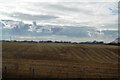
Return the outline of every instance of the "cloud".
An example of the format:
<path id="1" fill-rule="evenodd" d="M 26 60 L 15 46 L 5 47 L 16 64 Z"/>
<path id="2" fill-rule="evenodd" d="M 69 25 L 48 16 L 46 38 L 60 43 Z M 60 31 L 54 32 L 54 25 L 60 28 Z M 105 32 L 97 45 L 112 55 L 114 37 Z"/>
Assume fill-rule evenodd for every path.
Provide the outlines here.
<path id="1" fill-rule="evenodd" d="M 114 39 L 117 38 L 118 35 L 118 33 L 117 33 L 118 31 L 117 30 L 102 30 L 102 31 L 100 31 L 94 28 L 91 28 L 91 27 L 59 26 L 59 27 L 57 26 L 57 27 L 53 26 L 51 28 L 49 27 L 49 29 L 48 28 L 46 28 L 47 26 L 42 26 L 42 27 L 37 28 L 35 31 L 29 31 L 30 27 L 29 27 L 30 25 L 28 25 L 27 24 L 19 27 L 19 25 L 13 28 L 10 29 L 7 29 L 7 28 L 3 28 L 2 32 L 3 31 L 2 35 L 3 35 L 3 39 L 9 39 L 9 36 L 17 36 L 17 37 L 14 37 L 14 39 L 18 39 L 18 40 L 69 40 L 69 41 L 78 41 L 79 42 L 80 40 L 85 40 L 85 41 L 87 40 L 88 41 L 88 40 L 104 40 L 104 41 L 107 40 L 107 42 Z M 19 36 L 23 36 L 23 37 L 19 37 Z M 42 38 L 42 36 L 45 36 Z M 61 27 L 60 29 L 59 27 Z M 6 37 L 8 35 L 8 37 Z M 31 36 L 33 36 L 32 38 Z M 40 31 L 40 30 L 42 30 Z M 35 37 L 33 38 L 33 37 Z M 58 28 L 57 27 L 58 27 Z M 63 27 L 63 28 L 62 27 Z M 30 37 L 29 37 L 30 36 Z M 51 37 L 50 36 L 51 36 Z M 40 37 L 41 37 L 41 38 Z M 19 39 L 20 38 L 20 39 Z M 86 39 L 86 40 L 85 39 Z"/>
<path id="2" fill-rule="evenodd" d="M 117 24 L 117 14 L 115 14 L 117 10 L 117 7 L 115 7 L 119 4 L 116 2 L 85 2 L 87 3 L 81 2 L 55 2 L 57 3 L 51 2 L 32 2 L 22 2 L 19 4 L 16 3 L 18 2 L 10 2 L 10 3 L 3 4 L 5 3 L 0 3 L 0 9 L 1 7 L 0 13 L 0 17 L 5 19 L 6 18 L 10 18 L 14 20 L 19 19 L 17 20 L 21 19 L 26 22 L 28 21 L 31 22 L 34 20 L 36 20 L 40 23 L 45 24 L 49 24 L 66 25 L 81 25 L 86 26 L 87 24 L 90 28 L 91 26 L 94 27 L 101 28 L 101 25 L 107 25 L 112 23 L 113 24 Z M 102 28 L 103 30 L 103 27 Z"/>
<path id="3" fill-rule="evenodd" d="M 65 35 L 71 37 L 82 37 L 80 38 L 85 37 L 89 37 L 88 32 L 86 31 L 91 30 L 92 30 L 92 28 L 90 29 L 87 27 L 76 27 L 70 26 L 66 26 L 66 28 L 65 28 L 59 32 L 55 33 L 58 35 Z"/>
<path id="4" fill-rule="evenodd" d="M 104 33 L 104 37 L 109 37 L 114 39 L 118 37 L 118 30 L 103 30 L 102 32 Z"/>
<path id="5" fill-rule="evenodd" d="M 74 2 L 76 1 L 70 2 L 61 2 L 57 1 L 49 2 L 38 2 L 31 0 L 33 1 L 30 0 L 30 2 L 26 0 L 24 1 L 22 0 L 18 1 L 14 0 L 15 1 L 10 1 L 9 3 L 4 1 L 0 2 L 0 18 L 3 19 L 17 20 L 21 20 L 26 23 L 30 23 L 31 25 L 31 22 L 36 21 L 41 26 L 36 26 L 38 27 L 27 25 L 28 30 L 24 29 L 25 26 L 20 28 L 16 30 L 14 26 L 9 25 L 4 27 L 9 28 L 12 30 L 8 29 L 5 30 L 6 34 L 11 33 L 12 35 L 22 35 L 44 36 L 52 36 L 54 35 L 59 36 L 63 36 L 81 38 L 102 38 L 106 36 L 112 38 L 116 37 L 117 33 L 116 32 L 118 29 L 118 16 L 117 12 L 118 8 L 118 3 L 116 2 L 105 2 L 102 0 L 102 2 L 96 2 L 98 1 L 90 2 Z M 54 27 L 50 27 L 53 26 L 54 24 Z M 112 33 L 113 31 L 114 35 Z M 46 26 L 49 25 L 51 26 Z M 114 31 L 115 29 L 115 33 Z"/>
<path id="6" fill-rule="evenodd" d="M 118 2 L 120 0 L 91 0 L 93 1 L 89 0 L 81 0 L 83 1 L 79 0 L 51 0 L 50 2 L 55 2 L 53 3 L 60 2 Z M 50 1 L 48 0 L 18 0 L 20 1 L 16 0 L 10 0 L 12 1 L 5 0 L 1 0 L 0 2 L 48 2 Z"/>
<path id="7" fill-rule="evenodd" d="M 80 26 L 66 26 L 50 25 L 37 25 L 25 24 L 21 22 L 18 23 L 14 22 L 16 23 L 15 26 L 16 27 L 10 28 L 11 29 L 5 27 L 4 25 L 3 28 L 3 35 L 17 35 L 24 36 L 24 35 L 28 36 L 32 35 L 30 36 L 49 36 L 47 35 L 52 36 L 54 35 L 59 36 L 63 36 L 81 38 L 102 38 L 106 37 L 115 38 L 118 36 L 118 30 L 98 30 L 97 28 L 84 26 L 78 27 Z"/>
<path id="8" fill-rule="evenodd" d="M 64 29 L 60 27 L 53 27 L 55 28 L 51 28 L 52 33 L 55 34 L 61 31 L 62 30 Z"/>
<path id="9" fill-rule="evenodd" d="M 58 17 L 50 15 L 33 15 L 21 13 L 14 13 L 9 15 L 12 17 L 17 18 L 23 20 L 34 20 L 32 21 L 37 20 L 47 20 L 54 19 L 58 18 Z"/>
<path id="10" fill-rule="evenodd" d="M 51 4 L 46 7 L 60 11 L 63 11 L 68 12 L 66 11 L 71 12 L 76 12 L 81 10 L 77 8 L 69 7 L 64 5 L 60 5 L 59 3 L 57 4 Z M 63 4 L 65 3 L 60 3 Z M 69 2 L 69 4 L 70 4 L 70 3 Z"/>

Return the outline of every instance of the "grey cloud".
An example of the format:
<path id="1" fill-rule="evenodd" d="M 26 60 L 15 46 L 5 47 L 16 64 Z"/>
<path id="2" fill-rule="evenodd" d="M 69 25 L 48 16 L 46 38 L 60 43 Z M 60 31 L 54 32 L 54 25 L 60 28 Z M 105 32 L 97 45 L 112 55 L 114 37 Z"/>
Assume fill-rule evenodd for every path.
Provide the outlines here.
<path id="1" fill-rule="evenodd" d="M 118 30 L 118 24 L 116 23 L 117 24 L 112 23 L 114 24 L 111 23 L 108 23 L 108 24 L 100 28 L 106 29 L 110 30 L 108 29 L 114 29 Z M 116 20 L 116 22 L 117 22 L 117 21 Z"/>
<path id="2" fill-rule="evenodd" d="M 5 23 L 0 20 L 0 28 L 5 26 Z"/>
<path id="3" fill-rule="evenodd" d="M 104 33 L 105 37 L 107 37 L 114 38 L 114 39 L 118 37 L 118 30 L 103 30 L 102 32 Z"/>
<path id="4" fill-rule="evenodd" d="M 88 31 L 92 32 L 96 30 L 94 28 L 86 27 L 77 27 L 69 26 L 65 26 L 67 27 L 55 34 L 60 35 L 65 35 L 71 37 L 83 37 L 81 38 L 86 37 L 90 37 L 88 33 Z"/>
<path id="5" fill-rule="evenodd" d="M 51 28 L 52 33 L 55 34 L 61 31 L 63 28 L 57 27 L 53 27 L 55 28 Z"/>
<path id="6" fill-rule="evenodd" d="M 77 12 L 75 11 L 79 11 L 79 9 L 70 7 L 67 7 L 63 5 L 55 4 L 51 4 L 53 5 L 48 5 L 48 7 L 54 9 L 64 11 L 72 11 L 70 12 L 74 11 Z"/>
<path id="7" fill-rule="evenodd" d="M 35 31 L 29 31 L 30 27 L 29 28 L 30 24 L 25 24 L 23 25 L 19 24 L 17 25 L 16 26 L 16 27 L 10 29 L 4 28 L 3 29 L 3 34 L 19 35 L 27 35 L 25 36 L 30 35 L 37 36 L 44 35 L 42 36 L 50 35 L 65 36 L 72 37 L 87 38 L 91 38 L 89 37 L 96 38 L 103 37 L 114 38 L 118 37 L 118 30 L 105 30 L 99 31 L 95 28 L 94 27 L 80 26 L 64 26 L 54 25 L 56 26 L 52 25 L 48 25 L 44 26 L 40 25 L 37 26 Z M 9 20 L 4 20 L 7 21 L 9 22 Z M 1 26 L 3 26 L 2 23 Z"/>
<path id="8" fill-rule="evenodd" d="M 81 3 L 73 3 L 75 4 L 68 2 L 67 3 L 63 2 L 65 3 L 54 4 L 50 4 L 44 7 L 47 8 L 48 8 L 48 9 L 60 12 L 65 12 L 63 13 L 68 12 L 80 12 L 86 14 L 93 15 L 93 13 L 90 8 L 90 10 L 87 9 L 86 11 L 84 8 L 80 8 L 79 5 L 83 4 Z M 65 5 L 69 5 L 69 7 L 67 6 Z"/>
<path id="9" fill-rule="evenodd" d="M 47 20 L 59 18 L 57 16 L 49 15 L 33 15 L 29 14 L 19 13 L 15 12 L 17 13 L 10 14 L 10 16 L 16 18 L 24 20 Z"/>

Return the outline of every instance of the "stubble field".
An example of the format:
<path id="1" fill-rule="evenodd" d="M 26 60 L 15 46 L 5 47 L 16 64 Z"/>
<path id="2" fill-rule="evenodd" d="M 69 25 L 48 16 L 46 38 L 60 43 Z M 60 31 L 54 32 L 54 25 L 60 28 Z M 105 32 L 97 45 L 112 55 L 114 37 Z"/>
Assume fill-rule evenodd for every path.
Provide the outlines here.
<path id="1" fill-rule="evenodd" d="M 80 44 L 60 43 L 37 43 L 19 42 L 3 42 L 2 45 L 2 71 L 3 77 L 10 78 L 115 78 L 119 77 L 118 70 L 119 66 L 118 59 L 119 58 L 118 51 L 118 46 L 105 45 L 89 44 Z"/>

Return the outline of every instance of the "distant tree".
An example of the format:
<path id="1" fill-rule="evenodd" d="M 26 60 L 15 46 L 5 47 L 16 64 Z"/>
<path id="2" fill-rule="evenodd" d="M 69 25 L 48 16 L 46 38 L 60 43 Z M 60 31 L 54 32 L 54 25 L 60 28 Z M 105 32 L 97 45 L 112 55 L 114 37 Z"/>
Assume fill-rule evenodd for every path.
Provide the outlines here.
<path id="1" fill-rule="evenodd" d="M 17 42 L 17 40 L 13 40 L 13 42 Z"/>
<path id="2" fill-rule="evenodd" d="M 99 44 L 104 44 L 104 42 L 102 41 L 100 41 Z"/>
<path id="3" fill-rule="evenodd" d="M 45 41 L 48 43 L 52 43 L 52 41 L 50 39 L 49 41 Z"/>
<path id="4" fill-rule="evenodd" d="M 27 40 L 22 41 L 25 42 L 27 42 Z"/>

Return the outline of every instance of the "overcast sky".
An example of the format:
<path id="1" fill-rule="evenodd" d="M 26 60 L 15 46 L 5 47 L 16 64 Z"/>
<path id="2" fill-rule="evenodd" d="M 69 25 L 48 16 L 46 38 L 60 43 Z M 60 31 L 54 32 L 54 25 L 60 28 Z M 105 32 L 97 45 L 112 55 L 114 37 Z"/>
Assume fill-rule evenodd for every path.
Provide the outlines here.
<path id="1" fill-rule="evenodd" d="M 118 30 L 118 0 L 103 0 L 99 1 L 97 0 L 93 0 L 92 2 L 89 0 L 83 1 L 81 2 L 77 0 L 78 1 L 74 2 L 71 0 L 70 2 L 66 1 L 51 0 L 51 2 L 49 2 L 46 0 L 42 1 L 44 0 L 37 1 L 39 0 L 19 0 L 19 3 L 18 0 L 0 0 L 0 18 L 1 20 L 5 19 L 22 21 L 26 23 L 31 23 L 36 20 L 37 24 L 44 25 L 54 25 L 65 26 L 82 27 L 86 27 L 86 28 L 90 27 L 95 29 L 99 31 L 106 30 Z M 113 38 L 109 39 L 112 40 L 112 39 Z M 88 39 L 87 36 L 86 38 Z M 112 34 L 111 32 L 110 34 Z M 51 36 L 53 36 L 52 34 Z"/>

